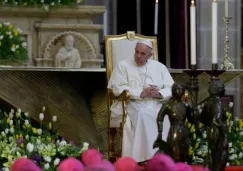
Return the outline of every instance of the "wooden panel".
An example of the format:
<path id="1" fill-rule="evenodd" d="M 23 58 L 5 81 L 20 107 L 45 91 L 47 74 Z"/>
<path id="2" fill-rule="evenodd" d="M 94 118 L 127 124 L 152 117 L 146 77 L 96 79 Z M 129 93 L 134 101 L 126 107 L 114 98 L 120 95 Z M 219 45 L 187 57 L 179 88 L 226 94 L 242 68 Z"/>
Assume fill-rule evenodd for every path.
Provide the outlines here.
<path id="1" fill-rule="evenodd" d="M 97 145 L 97 134 L 94 128 L 95 127 L 89 106 L 84 96 L 80 90 L 79 92 L 75 84 L 82 84 L 81 79 L 71 73 L 53 72 L 37 72 L 15 71 L 1 71 L 0 74 L 1 83 L 0 86 L 0 97 L 4 100 L 17 108 L 20 108 L 25 111 L 28 111 L 34 119 L 38 120 L 38 115 L 42 108 L 42 106 L 46 106 L 47 112 L 46 110 L 45 119 L 50 120 L 52 117 L 52 115 L 57 115 L 58 119 L 58 126 L 60 129 L 60 134 L 66 138 L 70 140 L 74 140 L 76 142 L 80 142 L 81 138 L 82 140 L 87 141 L 93 145 Z"/>

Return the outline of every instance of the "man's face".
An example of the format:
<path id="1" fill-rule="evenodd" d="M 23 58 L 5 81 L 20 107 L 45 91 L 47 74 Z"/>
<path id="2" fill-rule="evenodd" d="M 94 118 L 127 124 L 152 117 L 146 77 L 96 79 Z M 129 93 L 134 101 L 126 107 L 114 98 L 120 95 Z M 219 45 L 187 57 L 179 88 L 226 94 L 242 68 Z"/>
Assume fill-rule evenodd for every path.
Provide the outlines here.
<path id="1" fill-rule="evenodd" d="M 151 56 L 152 55 L 151 50 L 148 46 L 144 45 L 145 44 L 138 43 L 135 49 L 134 59 L 136 64 L 139 66 L 141 66 L 145 64 L 146 62 Z"/>
<path id="2" fill-rule="evenodd" d="M 65 46 L 67 50 L 72 50 L 73 48 L 74 41 L 73 37 L 69 36 L 67 36 L 65 40 Z"/>

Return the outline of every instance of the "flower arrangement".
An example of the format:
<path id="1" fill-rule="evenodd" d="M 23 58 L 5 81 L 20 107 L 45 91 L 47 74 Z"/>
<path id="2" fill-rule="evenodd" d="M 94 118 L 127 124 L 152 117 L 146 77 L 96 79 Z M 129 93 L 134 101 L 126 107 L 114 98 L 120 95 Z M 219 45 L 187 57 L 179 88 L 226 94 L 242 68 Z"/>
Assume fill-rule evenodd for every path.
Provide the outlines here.
<path id="1" fill-rule="evenodd" d="M 227 166 L 233 166 L 242 165 L 243 163 L 243 120 L 241 119 L 236 118 L 232 118 L 232 113 L 228 110 L 227 115 L 228 135 L 229 150 L 228 161 Z M 190 132 L 190 144 L 189 151 L 190 159 L 189 163 L 192 164 L 197 165 L 201 165 L 204 163 L 204 159 L 206 156 L 208 152 L 207 137 L 206 128 L 201 122 L 199 126 L 199 127 L 202 134 L 201 136 L 197 136 L 195 132 L 195 126 L 188 122 L 186 122 L 186 124 Z M 233 105 L 232 101 L 229 105 L 229 109 L 231 109 Z M 203 106 L 202 104 L 199 108 L 199 112 Z"/>
<path id="2" fill-rule="evenodd" d="M 21 62 L 21 63 L 27 60 L 28 60 L 28 55 L 26 47 L 27 45 L 22 36 L 22 30 L 18 28 L 15 28 L 11 23 L 7 22 L 5 23 L 0 23 L 0 59 L 2 64 L 4 64 L 7 62 Z"/>
<path id="3" fill-rule="evenodd" d="M 73 7 L 77 5 L 78 4 L 80 4 L 84 1 L 82 0 L 0 0 L 0 4 L 5 5 L 15 6 L 22 7 L 31 7 L 35 6 L 40 7 L 47 11 L 51 8 L 63 6 L 69 6 Z"/>
<path id="4" fill-rule="evenodd" d="M 82 147 L 75 145 L 71 142 L 68 142 L 64 139 L 59 137 L 55 129 L 56 125 L 57 117 L 53 115 L 52 121 L 47 124 L 43 123 L 44 118 L 44 114 L 45 108 L 43 108 L 43 113 L 39 113 L 40 125 L 38 122 L 38 126 L 34 126 L 33 122 L 29 114 L 23 112 L 19 109 L 16 111 L 12 110 L 8 113 L 0 111 L 0 126 L 1 130 L 0 137 L 0 168 L 2 168 L 9 171 L 13 163 L 17 158 L 24 157 L 29 158 L 36 162 L 43 170 L 56 170 L 60 161 L 66 158 L 71 157 L 75 157 L 79 159 L 82 153 L 89 148 L 89 143 L 84 142 Z"/>

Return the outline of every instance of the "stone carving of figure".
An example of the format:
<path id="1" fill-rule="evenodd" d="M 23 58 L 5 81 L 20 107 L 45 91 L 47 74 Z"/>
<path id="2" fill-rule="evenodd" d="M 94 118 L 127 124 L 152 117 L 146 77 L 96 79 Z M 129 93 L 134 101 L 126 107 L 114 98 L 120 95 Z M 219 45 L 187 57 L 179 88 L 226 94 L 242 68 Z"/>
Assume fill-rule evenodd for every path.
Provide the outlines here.
<path id="1" fill-rule="evenodd" d="M 227 118 L 226 116 L 226 112 L 220 98 L 224 95 L 225 92 L 224 85 L 221 80 L 217 79 L 212 79 L 212 80 L 209 84 L 208 91 L 210 95 L 209 99 L 206 102 L 202 110 L 201 117 L 201 122 L 207 126 L 207 133 L 208 149 L 209 149 L 207 158 L 205 163 L 208 168 L 213 171 L 224 171 L 225 165 L 226 167 L 228 152 L 228 143 L 227 138 L 228 128 L 226 122 Z"/>
<path id="2" fill-rule="evenodd" d="M 194 123 L 194 117 L 193 117 L 190 105 L 186 103 L 181 100 L 185 92 L 185 87 L 182 85 L 174 83 L 172 87 L 172 96 L 162 107 L 159 112 L 157 120 L 158 130 L 158 136 L 154 143 L 153 148 L 159 148 L 159 152 L 167 153 L 169 155 L 177 162 L 186 162 L 188 158 L 189 144 L 189 133 L 188 129 L 185 124 L 185 122 L 186 118 L 187 118 L 189 122 Z M 166 142 L 162 140 L 163 122 L 165 115 L 168 115 L 171 123 L 171 125 L 167 139 L 167 144 Z"/>
<path id="3" fill-rule="evenodd" d="M 56 55 L 55 56 L 55 67 L 59 67 L 76 68 L 80 68 L 81 66 L 81 58 L 79 52 L 75 47 L 74 49 L 74 42 L 75 40 L 73 36 L 71 35 L 66 35 L 64 38 L 64 46 L 60 47 Z"/>

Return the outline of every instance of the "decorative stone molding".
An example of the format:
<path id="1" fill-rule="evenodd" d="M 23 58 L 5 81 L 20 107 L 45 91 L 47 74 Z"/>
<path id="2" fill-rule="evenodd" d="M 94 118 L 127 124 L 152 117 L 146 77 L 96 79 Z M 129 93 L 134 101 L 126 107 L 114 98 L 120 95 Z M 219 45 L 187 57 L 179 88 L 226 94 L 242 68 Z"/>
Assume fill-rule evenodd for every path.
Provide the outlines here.
<path id="1" fill-rule="evenodd" d="M 60 8 L 52 9 L 51 10 L 46 12 L 41 9 L 42 8 L 26 7 L 0 7 L 0 15 L 3 16 L 8 16 L 29 17 L 34 17 L 57 18 L 71 18 L 75 17 L 82 18 L 91 18 L 93 19 L 98 15 L 105 13 L 106 9 L 105 6 L 85 6 L 81 5 L 73 8 L 64 7 Z"/>
<path id="2" fill-rule="evenodd" d="M 36 66 L 41 67 L 53 67 L 54 59 L 53 61 L 53 56 L 56 51 L 61 45 L 61 37 L 66 34 L 72 34 L 75 38 L 76 42 L 75 44 L 75 48 L 78 49 L 82 62 L 82 68 L 100 68 L 104 60 L 100 53 L 100 49 L 99 34 L 101 29 L 103 29 L 103 25 L 93 24 L 94 20 L 98 15 L 102 15 L 107 9 L 103 6 L 81 6 L 70 8 L 67 7 L 63 8 L 52 9 L 46 12 L 39 8 L 10 7 L 0 7 L 0 21 L 5 22 L 10 22 L 22 29 L 26 37 L 30 59 L 28 63 L 28 67 L 32 67 Z"/>

